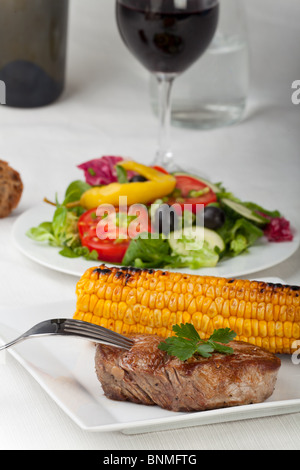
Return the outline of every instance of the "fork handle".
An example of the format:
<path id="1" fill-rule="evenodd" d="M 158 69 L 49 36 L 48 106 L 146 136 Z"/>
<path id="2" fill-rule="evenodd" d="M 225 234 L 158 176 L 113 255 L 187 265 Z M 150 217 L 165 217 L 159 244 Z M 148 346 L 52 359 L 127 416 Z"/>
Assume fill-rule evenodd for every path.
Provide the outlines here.
<path id="1" fill-rule="evenodd" d="M 13 340 L 8 343 L 1 346 L 0 347 L 0 351 L 4 350 L 17 343 L 22 341 L 26 339 L 26 337 L 22 336 L 19 337 Z"/>

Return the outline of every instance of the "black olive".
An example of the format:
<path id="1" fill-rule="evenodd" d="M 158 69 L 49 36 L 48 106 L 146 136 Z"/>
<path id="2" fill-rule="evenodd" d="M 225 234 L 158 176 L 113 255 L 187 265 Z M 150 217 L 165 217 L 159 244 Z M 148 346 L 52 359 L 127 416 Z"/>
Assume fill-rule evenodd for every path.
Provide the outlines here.
<path id="1" fill-rule="evenodd" d="M 155 231 L 161 234 L 167 235 L 171 232 L 173 232 L 179 228 L 179 223 L 178 216 L 174 209 L 170 206 L 166 204 L 162 204 L 155 212 L 154 223 L 154 227 Z"/>
<path id="2" fill-rule="evenodd" d="M 214 230 L 218 229 L 224 225 L 226 216 L 224 212 L 221 208 L 214 206 L 210 205 L 212 206 L 206 206 L 204 209 L 204 226 L 210 229 Z"/>
<path id="3" fill-rule="evenodd" d="M 144 182 L 148 180 L 143 176 L 141 175 L 136 175 L 132 177 L 129 181 L 130 183 L 133 182 Z"/>

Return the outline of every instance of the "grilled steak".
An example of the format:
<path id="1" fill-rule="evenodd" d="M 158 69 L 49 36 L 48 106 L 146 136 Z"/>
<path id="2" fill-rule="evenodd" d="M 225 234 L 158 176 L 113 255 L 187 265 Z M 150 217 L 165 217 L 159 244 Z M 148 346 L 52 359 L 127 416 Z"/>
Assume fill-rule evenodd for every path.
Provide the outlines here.
<path id="1" fill-rule="evenodd" d="M 278 357 L 258 347 L 247 343 L 235 341 L 227 344 L 234 349 L 234 354 L 230 355 L 215 353 L 210 358 L 194 357 L 184 362 L 158 349 L 158 345 L 163 339 L 155 335 L 136 335 L 132 337 L 135 343 L 129 352 L 115 347 L 100 344 L 96 345 L 95 363 L 96 373 L 105 394 L 109 399 L 127 401 L 147 405 L 157 405 L 165 409 L 176 411 L 197 411 L 262 402 L 268 398 L 273 392 L 281 362 Z"/>

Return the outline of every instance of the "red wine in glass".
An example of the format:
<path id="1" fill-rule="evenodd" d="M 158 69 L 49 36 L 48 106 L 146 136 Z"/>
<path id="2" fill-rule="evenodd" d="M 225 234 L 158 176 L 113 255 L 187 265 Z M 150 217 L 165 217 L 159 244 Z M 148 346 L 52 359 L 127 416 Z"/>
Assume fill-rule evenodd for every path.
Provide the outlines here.
<path id="1" fill-rule="evenodd" d="M 190 67 L 207 49 L 214 35 L 218 24 L 219 8 L 218 0 L 117 0 L 116 9 L 117 22 L 120 34 L 125 44 L 133 54 L 148 70 L 156 75 L 161 88 L 161 108 L 160 145 L 155 163 L 161 165 L 170 170 L 174 166 L 172 153 L 168 146 L 168 136 L 170 121 L 170 94 L 173 81 L 176 77 Z"/>

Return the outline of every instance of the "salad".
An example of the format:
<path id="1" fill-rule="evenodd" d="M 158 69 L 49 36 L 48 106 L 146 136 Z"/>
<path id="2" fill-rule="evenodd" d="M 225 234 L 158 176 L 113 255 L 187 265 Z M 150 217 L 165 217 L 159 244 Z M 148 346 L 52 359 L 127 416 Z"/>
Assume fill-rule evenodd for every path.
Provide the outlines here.
<path id="1" fill-rule="evenodd" d="M 77 167 L 83 171 L 83 178 L 70 183 L 65 192 L 63 200 L 44 201 L 55 206 L 53 220 L 42 222 L 39 226 L 28 229 L 27 236 L 36 241 L 60 248 L 60 255 L 71 258 L 82 257 L 93 260 L 139 268 L 185 268 L 198 269 L 204 267 L 214 267 L 222 260 L 238 256 L 246 252 L 262 237 L 271 242 L 291 241 L 293 236 L 290 224 L 277 210 L 269 210 L 253 202 L 243 202 L 219 183 L 214 183 L 187 173 L 169 173 L 161 167 L 150 167 L 118 157 L 106 156 L 83 163 Z"/>

